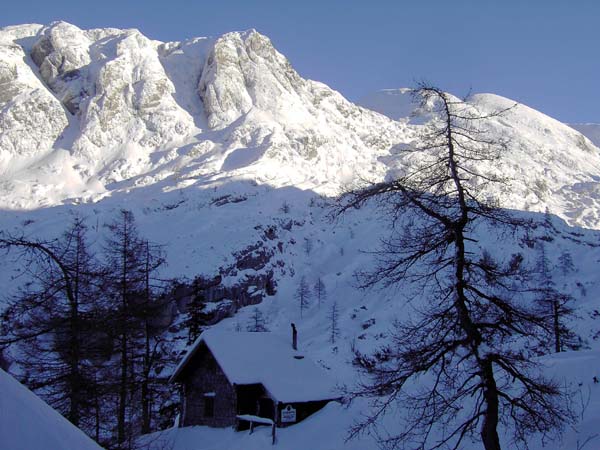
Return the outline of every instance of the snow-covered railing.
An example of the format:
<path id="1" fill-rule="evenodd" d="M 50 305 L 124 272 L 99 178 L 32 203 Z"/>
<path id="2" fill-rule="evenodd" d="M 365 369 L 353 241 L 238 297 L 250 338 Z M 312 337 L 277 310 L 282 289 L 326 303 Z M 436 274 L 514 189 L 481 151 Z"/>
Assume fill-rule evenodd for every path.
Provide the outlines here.
<path id="1" fill-rule="evenodd" d="M 250 423 L 250 434 L 252 434 L 254 429 L 254 424 L 258 424 L 271 425 L 272 429 L 272 443 L 274 446 L 276 439 L 276 426 L 275 422 L 271 419 L 253 415 L 246 414 L 242 415 L 236 415 L 237 419 L 240 420 L 246 421 Z"/>

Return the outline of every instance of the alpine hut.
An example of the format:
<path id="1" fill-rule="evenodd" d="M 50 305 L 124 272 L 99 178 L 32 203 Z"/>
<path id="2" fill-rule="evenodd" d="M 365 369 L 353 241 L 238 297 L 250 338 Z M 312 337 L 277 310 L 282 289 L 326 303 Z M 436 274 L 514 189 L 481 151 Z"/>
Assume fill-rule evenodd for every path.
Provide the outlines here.
<path id="1" fill-rule="evenodd" d="M 233 332 L 214 330 L 204 331 L 194 343 L 171 377 L 171 381 L 181 385 L 181 411 L 179 426 L 204 425 L 215 427 L 235 426 L 241 430 L 250 423 L 267 423 L 280 427 L 298 422 L 320 409 L 328 402 L 337 398 L 335 385 L 326 371 L 296 350 L 296 331 L 294 326 L 294 345 L 271 332 Z"/>

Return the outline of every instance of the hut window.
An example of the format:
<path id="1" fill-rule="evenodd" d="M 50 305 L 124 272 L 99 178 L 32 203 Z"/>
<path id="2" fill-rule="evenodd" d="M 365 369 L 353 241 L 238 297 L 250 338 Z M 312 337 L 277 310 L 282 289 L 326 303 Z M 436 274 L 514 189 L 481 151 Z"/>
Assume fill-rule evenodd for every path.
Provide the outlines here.
<path id="1" fill-rule="evenodd" d="M 209 393 L 204 395 L 204 417 L 214 417 L 214 397 L 215 399 L 214 393 Z"/>

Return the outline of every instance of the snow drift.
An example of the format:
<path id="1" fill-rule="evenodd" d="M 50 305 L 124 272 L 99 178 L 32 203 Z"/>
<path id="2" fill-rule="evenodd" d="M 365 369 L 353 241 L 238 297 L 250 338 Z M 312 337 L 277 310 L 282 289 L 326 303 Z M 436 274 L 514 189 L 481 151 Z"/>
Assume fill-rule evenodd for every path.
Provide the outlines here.
<path id="1" fill-rule="evenodd" d="M 25 387 L 1 369 L 0 370 L 0 448 L 9 450 L 46 450 L 50 449 L 65 450 L 102 450 L 95 442 Z"/>

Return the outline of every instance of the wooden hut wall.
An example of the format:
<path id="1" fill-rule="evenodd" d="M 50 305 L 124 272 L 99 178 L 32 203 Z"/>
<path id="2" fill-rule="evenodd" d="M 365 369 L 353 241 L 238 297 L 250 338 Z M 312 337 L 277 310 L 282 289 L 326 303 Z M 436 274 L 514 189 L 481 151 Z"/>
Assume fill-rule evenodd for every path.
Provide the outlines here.
<path id="1" fill-rule="evenodd" d="M 202 344 L 186 368 L 182 378 L 183 382 L 183 406 L 181 426 L 202 425 L 217 427 L 233 426 L 236 421 L 236 412 L 237 408 L 235 390 L 229 382 L 213 356 L 206 346 Z M 212 402 L 212 414 L 210 412 Z"/>

